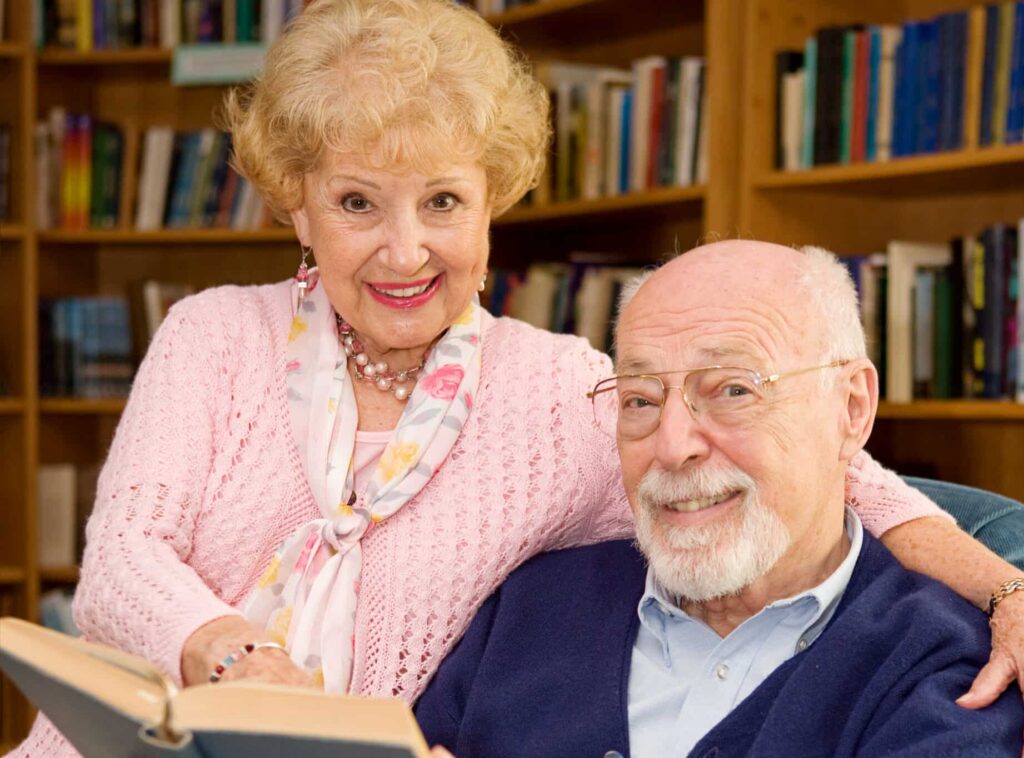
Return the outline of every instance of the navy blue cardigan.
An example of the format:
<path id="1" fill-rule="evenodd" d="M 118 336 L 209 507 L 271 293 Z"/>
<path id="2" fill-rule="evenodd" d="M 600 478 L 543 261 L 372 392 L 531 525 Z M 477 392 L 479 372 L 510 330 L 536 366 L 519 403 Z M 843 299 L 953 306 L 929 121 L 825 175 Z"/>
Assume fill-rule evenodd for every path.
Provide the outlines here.
<path id="1" fill-rule="evenodd" d="M 785 663 L 697 744 L 691 755 L 703 758 L 734 756 L 1020 756 L 1024 714 L 1020 690 L 1015 685 L 988 709 L 975 713 L 954 705 L 988 657 L 990 636 L 984 615 L 934 580 L 904 570 L 878 541 L 866 534 L 863 550 L 837 612 L 815 644 Z M 482 607 L 462 641 L 448 657 L 416 707 L 416 715 L 429 744 L 442 744 L 461 758 L 484 756 L 604 756 L 607 750 L 629 755 L 627 696 L 632 647 L 638 628 L 637 604 L 643 592 L 646 565 L 630 542 L 618 541 L 541 555 L 520 567 Z"/>

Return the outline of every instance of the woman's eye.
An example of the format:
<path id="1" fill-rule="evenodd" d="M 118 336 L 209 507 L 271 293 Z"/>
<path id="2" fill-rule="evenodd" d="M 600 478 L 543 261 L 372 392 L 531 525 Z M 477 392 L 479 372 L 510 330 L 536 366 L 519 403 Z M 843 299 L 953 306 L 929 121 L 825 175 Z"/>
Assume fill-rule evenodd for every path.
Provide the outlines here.
<path id="1" fill-rule="evenodd" d="M 341 200 L 341 205 L 345 210 L 357 213 L 362 213 L 367 211 L 371 208 L 369 201 L 363 196 L 359 194 L 348 194 Z"/>
<path id="2" fill-rule="evenodd" d="M 458 202 L 456 197 L 449 193 L 441 193 L 431 198 L 429 202 L 429 205 L 432 210 L 438 210 L 445 211 L 453 209 Z"/>

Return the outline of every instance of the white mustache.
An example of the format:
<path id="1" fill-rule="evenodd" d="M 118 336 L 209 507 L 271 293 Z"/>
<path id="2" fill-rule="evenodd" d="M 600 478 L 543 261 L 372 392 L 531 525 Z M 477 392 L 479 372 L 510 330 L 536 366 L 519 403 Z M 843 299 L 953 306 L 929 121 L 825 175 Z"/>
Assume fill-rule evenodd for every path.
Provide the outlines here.
<path id="1" fill-rule="evenodd" d="M 749 475 L 735 467 L 710 467 L 706 466 L 686 472 L 670 472 L 658 469 L 649 470 L 642 479 L 637 488 L 638 504 L 646 509 L 657 509 L 672 503 L 715 498 L 737 491 L 744 491 L 749 495 L 756 496 L 756 483 Z"/>

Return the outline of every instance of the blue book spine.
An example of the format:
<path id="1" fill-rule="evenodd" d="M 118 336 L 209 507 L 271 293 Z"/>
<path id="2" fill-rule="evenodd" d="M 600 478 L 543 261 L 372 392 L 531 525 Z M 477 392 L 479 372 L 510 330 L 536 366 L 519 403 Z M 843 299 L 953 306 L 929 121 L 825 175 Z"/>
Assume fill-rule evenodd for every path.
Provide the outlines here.
<path id="1" fill-rule="evenodd" d="M 938 101 L 939 115 L 937 149 L 942 152 L 952 149 L 953 141 L 953 109 L 955 105 L 955 88 L 954 84 L 955 68 L 953 42 L 953 22 L 952 13 L 938 17 L 939 80 Z"/>
<path id="2" fill-rule="evenodd" d="M 812 36 L 806 40 L 804 57 L 805 75 L 804 108 L 802 123 L 801 168 L 811 168 L 814 163 L 815 123 L 816 104 L 817 50 L 817 39 Z"/>
<path id="3" fill-rule="evenodd" d="M 1024 2 L 1018 2 L 1015 7 L 1013 40 L 1012 48 L 1006 129 L 1006 144 L 1021 142 L 1024 138 Z"/>
<path id="4" fill-rule="evenodd" d="M 981 106 L 979 139 L 981 145 L 990 145 L 993 141 L 993 130 L 992 115 L 993 107 L 996 55 L 998 40 L 999 16 L 999 6 L 994 4 L 986 7 L 986 17 Z"/>
<path id="5" fill-rule="evenodd" d="M 180 135 L 181 141 L 181 151 L 177 169 L 172 184 L 171 198 L 167 215 L 166 224 L 167 228 L 181 228 L 188 225 L 190 214 L 190 200 L 195 178 L 197 164 L 199 160 L 199 142 L 201 138 L 199 132 L 191 132 Z"/>
<path id="6" fill-rule="evenodd" d="M 629 89 L 624 93 L 621 116 L 622 120 L 621 139 L 619 147 L 620 155 L 619 192 L 624 193 L 629 192 L 629 184 L 630 168 L 629 164 L 631 137 L 631 117 L 633 90 Z"/>
<path id="7" fill-rule="evenodd" d="M 907 54 L 910 43 L 911 23 L 905 23 L 902 29 L 901 40 L 896 49 L 894 64 L 894 94 L 893 103 L 891 153 L 892 157 L 899 157 L 906 154 L 905 137 L 909 115 L 908 107 Z"/>
<path id="8" fill-rule="evenodd" d="M 918 129 L 916 147 L 918 153 L 935 153 L 939 148 L 939 123 L 941 119 L 941 111 L 940 94 L 942 85 L 941 72 L 941 51 L 939 45 L 939 19 L 928 22 L 923 22 L 919 25 L 922 74 L 920 81 L 921 88 L 918 106 Z"/>
<path id="9" fill-rule="evenodd" d="M 879 97 L 879 68 L 881 57 L 881 29 L 877 26 L 872 26 L 868 28 L 869 42 L 869 66 L 866 123 L 865 159 L 869 163 L 877 159 L 876 138 Z"/>
<path id="10" fill-rule="evenodd" d="M 106 18 L 106 5 L 105 0 L 93 0 L 92 5 L 92 16 L 93 50 L 100 50 L 107 47 L 106 40 L 106 29 L 108 22 Z"/>
<path id="11" fill-rule="evenodd" d="M 964 12 L 952 14 L 953 22 L 953 45 L 952 57 L 954 72 L 952 77 L 953 95 L 951 139 L 950 150 L 956 150 L 962 149 L 964 145 L 964 118 L 966 75 L 966 62 L 968 39 L 968 14 Z"/>
<path id="12" fill-rule="evenodd" d="M 83 361 L 83 303 L 81 298 L 69 298 L 65 312 L 69 354 L 68 369 L 66 391 L 68 395 L 75 396 L 79 395 L 81 390 L 81 369 Z"/>

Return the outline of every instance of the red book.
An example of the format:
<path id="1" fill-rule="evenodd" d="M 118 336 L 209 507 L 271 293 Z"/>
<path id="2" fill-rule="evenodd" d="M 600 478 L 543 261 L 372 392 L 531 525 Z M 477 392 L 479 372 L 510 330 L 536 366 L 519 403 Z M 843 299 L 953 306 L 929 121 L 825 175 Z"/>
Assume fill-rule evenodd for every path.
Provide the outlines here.
<path id="1" fill-rule="evenodd" d="M 869 62 L 870 35 L 866 30 L 857 31 L 854 67 L 854 103 L 851 128 L 851 150 L 850 154 L 851 162 L 864 162 L 866 154 L 866 139 L 867 105 L 870 67 Z"/>
<path id="2" fill-rule="evenodd" d="M 660 142 L 665 106 L 666 74 L 666 66 L 659 65 L 651 71 L 651 106 L 649 139 L 647 157 L 647 174 L 646 185 L 648 189 L 659 185 L 659 170 Z"/>

